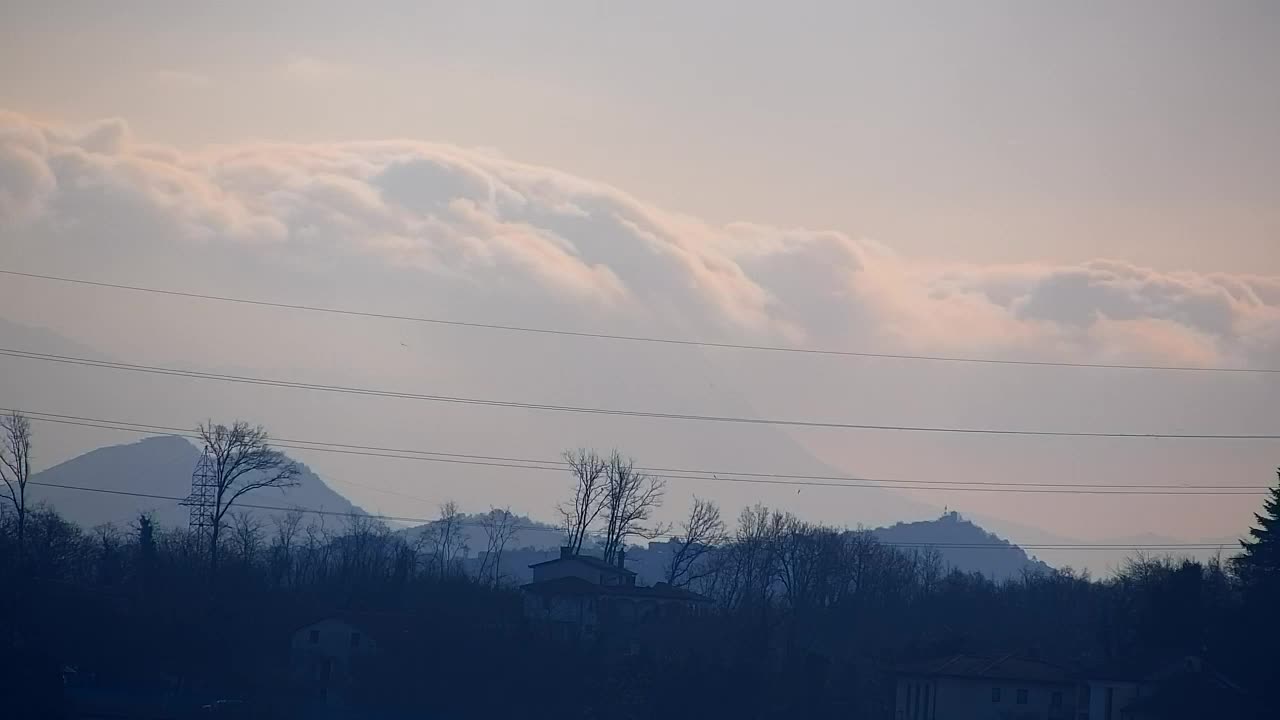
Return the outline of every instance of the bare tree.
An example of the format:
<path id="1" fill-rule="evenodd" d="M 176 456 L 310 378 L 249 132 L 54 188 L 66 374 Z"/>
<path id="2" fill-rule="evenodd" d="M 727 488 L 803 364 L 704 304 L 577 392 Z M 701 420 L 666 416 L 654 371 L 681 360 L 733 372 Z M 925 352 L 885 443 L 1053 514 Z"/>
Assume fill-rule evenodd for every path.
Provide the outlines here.
<path id="1" fill-rule="evenodd" d="M 242 562 L 246 567 L 252 567 L 262 543 L 262 534 L 263 524 L 249 512 L 232 513 L 233 541 Z"/>
<path id="2" fill-rule="evenodd" d="M 441 505 L 438 519 L 431 523 L 427 531 L 427 540 L 431 554 L 431 561 L 439 577 L 443 579 L 457 572 L 460 565 L 460 560 L 467 550 L 463 527 L 464 517 L 454 501 L 450 500 Z"/>
<path id="3" fill-rule="evenodd" d="M 299 466 L 284 455 L 269 446 L 267 431 L 261 426 L 252 426 L 243 421 L 237 421 L 231 426 L 209 423 L 200 425 L 196 430 L 211 457 L 215 474 L 214 505 L 211 511 L 210 564 L 211 575 L 216 572 L 220 539 L 226 516 L 237 500 L 247 493 L 266 488 L 283 488 L 298 485 L 294 479 L 300 472 Z"/>
<path id="4" fill-rule="evenodd" d="M 742 509 L 733 544 L 730 566 L 733 587 L 727 589 L 729 606 L 765 609 L 770 604 L 777 575 L 780 538 L 786 523 L 786 516 L 778 511 L 771 511 L 768 507 L 759 504 Z"/>
<path id="5" fill-rule="evenodd" d="M 688 518 L 682 523 L 680 535 L 674 540 L 675 548 L 666 568 L 666 581 L 672 585 L 683 586 L 699 579 L 710 570 L 697 568 L 704 556 L 724 541 L 725 528 L 718 506 L 712 501 L 695 497 Z"/>
<path id="6" fill-rule="evenodd" d="M 574 492 L 570 501 L 557 507 L 561 515 L 567 545 L 574 554 L 579 553 L 587 534 L 605 506 L 607 486 L 605 476 L 610 463 L 593 451 L 581 449 L 575 451 L 566 451 L 563 456 L 575 480 Z"/>
<path id="7" fill-rule="evenodd" d="M 26 490 L 30 477 L 30 468 L 32 437 L 30 419 L 14 410 L 7 416 L 0 419 L 0 475 L 6 487 L 0 496 L 8 499 L 16 511 L 17 527 L 18 556 L 20 560 L 24 557 L 26 540 L 27 502 Z"/>
<path id="8" fill-rule="evenodd" d="M 294 548 L 304 514 L 300 509 L 295 508 L 282 516 L 276 515 L 271 518 L 275 531 L 270 551 L 270 567 L 273 581 L 278 584 L 284 580 L 292 567 Z"/>
<path id="9" fill-rule="evenodd" d="M 633 460 L 614 452 L 608 462 L 605 475 L 606 490 L 604 499 L 606 522 L 603 556 L 606 562 L 614 563 L 629 537 L 636 536 L 652 538 L 658 536 L 663 530 L 659 527 L 646 528 L 641 524 L 650 519 L 652 511 L 660 506 L 664 497 L 665 481 L 636 471 Z"/>
<path id="10" fill-rule="evenodd" d="M 491 578 L 492 585 L 498 585 L 501 573 L 500 568 L 501 558 L 507 543 L 514 535 L 518 529 L 515 522 L 515 517 L 508 506 L 501 509 L 492 508 L 480 521 L 486 535 L 487 547 L 478 575 L 483 583 Z"/>

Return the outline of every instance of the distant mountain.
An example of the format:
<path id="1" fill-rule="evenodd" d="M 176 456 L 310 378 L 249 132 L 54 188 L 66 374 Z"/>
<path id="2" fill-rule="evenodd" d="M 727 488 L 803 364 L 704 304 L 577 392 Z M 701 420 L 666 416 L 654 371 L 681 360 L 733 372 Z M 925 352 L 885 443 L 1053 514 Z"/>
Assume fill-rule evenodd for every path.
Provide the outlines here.
<path id="1" fill-rule="evenodd" d="M 150 495 L 184 499 L 190 492 L 191 476 L 201 453 L 188 439 L 174 436 L 148 437 L 136 443 L 99 448 L 33 475 L 32 483 L 88 488 L 134 494 L 117 494 L 32 485 L 31 500 L 50 504 L 65 518 L 84 527 L 113 523 L 123 526 L 135 520 L 140 511 L 151 511 L 163 526 L 186 526 L 189 511 L 177 501 L 144 496 Z M 362 512 L 345 498 L 328 487 L 320 477 L 303 465 L 295 487 L 284 489 L 265 489 L 244 495 L 242 502 L 267 506 L 300 507 L 337 512 Z M 245 509 L 263 519 L 280 513 L 257 509 Z"/>
<path id="2" fill-rule="evenodd" d="M 883 543 L 910 546 L 935 546 L 947 566 L 966 572 L 978 572 L 996 581 L 1019 577 L 1025 572 L 1049 572 L 1050 566 L 1039 560 L 1028 556 L 1023 549 L 963 518 L 958 513 L 950 512 L 936 520 L 894 524 L 873 530 L 873 535 Z"/>
<path id="3" fill-rule="evenodd" d="M 514 522 L 518 529 L 506 544 L 505 550 L 529 549 L 542 551 L 557 550 L 564 540 L 564 532 L 556 526 L 540 522 L 523 515 L 514 515 Z M 472 556 L 485 552 L 487 548 L 487 535 L 482 523 L 487 514 L 483 513 L 462 515 L 463 533 L 468 552 Z M 404 529 L 399 531 L 411 544 L 424 533 L 429 531 L 435 523 L 426 523 Z"/>
<path id="4" fill-rule="evenodd" d="M 1053 569 L 1041 560 L 1031 557 L 1021 548 L 952 512 L 932 521 L 901 523 L 869 531 L 880 541 L 900 546 L 904 549 L 936 547 L 946 568 L 979 573 L 995 581 L 1019 578 L 1025 572 L 1048 572 Z M 519 516 L 515 522 L 521 528 L 506 546 L 502 563 L 503 575 L 517 582 L 527 582 L 532 578 L 527 565 L 556 557 L 564 533 L 554 526 Z M 632 545 L 627 552 L 627 567 L 638 573 L 640 583 L 651 584 L 662 579 L 672 551 L 670 542 L 650 542 L 645 545 Z M 472 566 L 478 566 L 478 557 L 486 551 L 486 534 L 480 523 L 483 515 L 463 516 L 464 533 Z M 432 528 L 433 522 L 399 531 L 411 542 Z M 587 554 L 598 554 L 598 547 L 589 541 L 583 552 Z"/>

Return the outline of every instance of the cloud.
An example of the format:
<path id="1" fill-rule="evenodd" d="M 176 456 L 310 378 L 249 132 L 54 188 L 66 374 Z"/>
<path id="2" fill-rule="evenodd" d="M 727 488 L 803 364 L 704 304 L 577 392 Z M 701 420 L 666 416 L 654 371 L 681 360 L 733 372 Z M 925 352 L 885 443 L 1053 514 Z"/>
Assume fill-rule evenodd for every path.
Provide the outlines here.
<path id="1" fill-rule="evenodd" d="M 175 90 L 200 90 L 208 88 L 212 83 L 211 79 L 205 75 L 189 71 L 166 69 L 143 72 L 142 76 L 145 81 L 159 89 L 170 91 Z"/>
<path id="2" fill-rule="evenodd" d="M 601 320 L 651 332 L 834 346 L 1025 357 L 1219 364 L 1280 365 L 1280 278 L 1154 270 L 1111 259 L 1073 265 L 937 265 L 901 257 L 883 245 L 831 231 L 775 227 L 743 222 L 718 225 L 662 209 L 605 184 L 509 159 L 492 151 L 410 141 L 286 144 L 252 143 L 187 151 L 140 143 L 122 120 L 108 120 L 79 131 L 0 113 L 0 228 L 25 226 L 23 238 L 70 247 L 104 236 L 128 239 L 155 253 L 166 247 L 230 247 L 264 261 L 312 269 L 359 266 L 419 278 L 422 294 L 489 303 L 537 315 L 539 308 L 555 308 L 554 318 Z M 334 69 L 299 58 L 289 72 L 328 72 Z"/>
<path id="3" fill-rule="evenodd" d="M 278 72 L 286 78 L 298 82 L 319 87 L 335 82 L 350 80 L 356 76 L 355 68 L 345 64 L 307 55 L 293 55 L 279 66 Z"/>

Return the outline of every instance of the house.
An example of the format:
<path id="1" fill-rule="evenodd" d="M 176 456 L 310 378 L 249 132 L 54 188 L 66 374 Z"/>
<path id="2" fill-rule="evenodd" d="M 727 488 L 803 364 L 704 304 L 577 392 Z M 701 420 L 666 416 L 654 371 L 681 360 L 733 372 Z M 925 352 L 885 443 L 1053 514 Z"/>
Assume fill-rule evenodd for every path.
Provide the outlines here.
<path id="1" fill-rule="evenodd" d="M 615 565 L 598 558 L 574 553 L 570 547 L 561 547 L 559 557 L 554 559 L 529 565 L 533 572 L 533 584 L 568 577 L 577 577 L 595 585 L 610 586 L 635 586 L 636 573 L 624 567 L 625 555 L 620 553 L 621 560 Z"/>
<path id="2" fill-rule="evenodd" d="M 1082 682 L 1081 702 L 1079 712 L 1079 720 L 1132 720 L 1124 712 L 1139 697 L 1141 686 L 1134 673 L 1094 672 L 1089 673 Z"/>
<path id="3" fill-rule="evenodd" d="M 1083 689 L 1072 672 L 1062 667 L 1040 660 L 1032 654 L 1009 654 L 994 656 L 957 654 L 898 667 L 894 703 L 894 720 L 1080 720 L 1076 710 L 1084 704 L 1081 695 Z"/>
<path id="4" fill-rule="evenodd" d="M 598 558 L 573 553 L 570 548 L 561 548 L 560 557 L 531 565 L 534 581 L 523 586 L 525 618 L 555 637 L 593 639 L 604 629 L 633 627 L 650 619 L 695 614 L 710 605 L 710 598 L 664 583 L 649 586 L 637 585 L 635 573 L 622 566 L 625 558 L 621 553 L 617 566 Z"/>
<path id="5" fill-rule="evenodd" d="M 1195 657 L 1184 657 L 1138 679 L 1138 672 L 1095 669 L 1084 672 L 1071 671 L 1027 653 L 988 657 L 960 654 L 899 667 L 895 692 L 895 720 L 991 719 L 996 720 L 1165 720 L 1213 718 L 1244 720 L 1262 717 L 1242 689 Z"/>
<path id="6" fill-rule="evenodd" d="M 1170 720 L 1207 718 L 1211 717 L 1238 720 L 1264 717 L 1240 687 L 1197 657 L 1189 656 L 1167 664 L 1145 677 L 1136 686 L 1136 693 L 1121 703 L 1109 703 L 1119 710 L 1114 716 L 1100 715 L 1091 716 L 1090 720 L 1108 720 L 1113 717 L 1117 720 Z"/>
<path id="7" fill-rule="evenodd" d="M 331 703 L 342 702 L 351 688 L 360 663 L 377 655 L 383 646 L 399 639 L 407 633 L 405 620 L 397 616 L 368 613 L 327 616 L 297 628 L 292 632 L 290 644 L 290 675 L 295 685 L 308 694 Z"/>

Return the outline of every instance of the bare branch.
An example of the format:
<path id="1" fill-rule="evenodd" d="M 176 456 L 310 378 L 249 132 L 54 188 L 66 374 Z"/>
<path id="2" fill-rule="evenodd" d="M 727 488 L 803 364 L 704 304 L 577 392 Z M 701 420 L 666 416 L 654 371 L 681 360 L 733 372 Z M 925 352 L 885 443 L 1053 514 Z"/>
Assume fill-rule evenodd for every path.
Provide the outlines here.
<path id="1" fill-rule="evenodd" d="M 615 451 L 610 457 L 605 475 L 606 490 L 604 499 L 606 519 L 604 558 L 607 562 L 616 562 L 618 553 L 623 549 L 628 538 L 635 536 L 654 538 L 661 533 L 661 528 L 646 528 L 641 524 L 650 519 L 652 512 L 661 506 L 665 491 L 665 481 L 637 472 L 632 459 L 624 458 Z"/>
<path id="2" fill-rule="evenodd" d="M 682 523 L 680 537 L 675 540 L 675 549 L 667 566 L 666 581 L 671 585 L 682 586 L 699 579 L 711 570 L 695 568 L 707 553 L 724 541 L 725 528 L 718 506 L 712 501 L 695 497 L 688 518 Z"/>
<path id="3" fill-rule="evenodd" d="M 269 447 L 267 431 L 262 426 L 251 426 L 243 421 L 236 421 L 230 426 L 208 423 L 202 424 L 196 429 L 213 461 L 215 476 L 215 494 L 211 520 L 210 557 L 211 571 L 216 568 L 220 535 L 226 515 L 240 498 L 250 492 L 266 488 L 285 488 L 297 485 L 295 478 L 300 474 L 300 467 L 281 453 Z"/>
<path id="4" fill-rule="evenodd" d="M 570 501 L 559 506 L 566 538 L 566 544 L 575 555 L 580 551 L 587 534 L 604 508 L 606 485 L 604 478 L 609 463 L 593 451 L 580 449 L 576 451 L 566 451 L 563 456 L 575 480 L 574 492 Z"/>
<path id="5" fill-rule="evenodd" d="M 517 530 L 514 516 L 509 507 L 499 509 L 491 508 L 489 513 L 482 518 L 480 523 L 486 533 L 487 547 L 478 575 L 482 582 L 491 580 L 493 585 L 498 585 L 501 577 L 501 559 L 506 545 Z"/>
<path id="6" fill-rule="evenodd" d="M 464 516 L 458 509 L 456 502 L 450 500 L 440 506 L 440 516 L 427 528 L 427 541 L 431 549 L 431 560 L 440 580 L 459 573 L 461 562 L 461 557 L 465 555 L 467 547 L 463 531 Z"/>
<path id="7" fill-rule="evenodd" d="M 18 547 L 20 557 L 25 549 L 26 522 L 28 513 L 26 491 L 30 475 L 32 436 L 30 419 L 15 411 L 0 419 L 0 479 L 3 479 L 7 492 L 3 497 L 11 503 L 17 515 Z"/>

